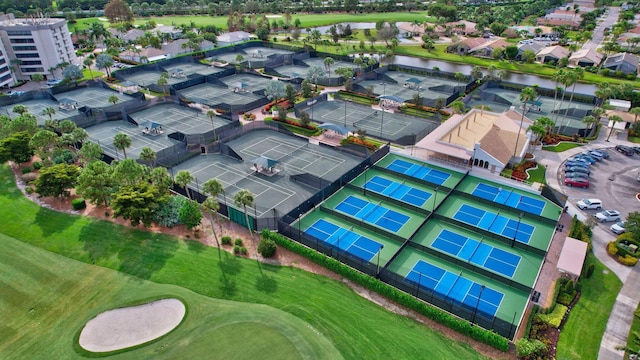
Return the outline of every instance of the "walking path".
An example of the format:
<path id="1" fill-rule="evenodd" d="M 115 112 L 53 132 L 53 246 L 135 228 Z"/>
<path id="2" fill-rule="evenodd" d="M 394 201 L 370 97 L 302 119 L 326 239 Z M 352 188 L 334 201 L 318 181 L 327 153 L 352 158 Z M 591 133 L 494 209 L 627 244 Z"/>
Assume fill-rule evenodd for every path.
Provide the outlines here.
<path id="1" fill-rule="evenodd" d="M 596 257 L 606 266 L 619 277 L 623 284 L 610 315 L 601 343 L 598 360 L 622 360 L 624 356 L 624 350 L 616 350 L 616 347 L 625 345 L 634 316 L 634 312 L 640 300 L 640 271 L 637 266 L 632 268 L 620 264 L 607 254 L 606 247 L 611 238 L 611 234 L 599 227 L 594 227 L 593 232 L 593 250 Z M 539 163 L 546 166 L 546 173 L 547 183 L 554 188 L 562 190 L 557 174 L 562 163 L 566 158 L 589 149 L 612 147 L 618 144 L 629 144 L 626 140 L 626 132 L 619 132 L 611 137 L 609 142 L 604 141 L 608 134 L 608 129 L 603 126 L 597 139 L 584 146 L 568 150 L 561 153 L 542 151 L 536 153 L 540 158 Z M 577 215 L 579 219 L 584 220 L 585 216 L 572 202 L 568 202 L 568 212 L 570 216 Z"/>

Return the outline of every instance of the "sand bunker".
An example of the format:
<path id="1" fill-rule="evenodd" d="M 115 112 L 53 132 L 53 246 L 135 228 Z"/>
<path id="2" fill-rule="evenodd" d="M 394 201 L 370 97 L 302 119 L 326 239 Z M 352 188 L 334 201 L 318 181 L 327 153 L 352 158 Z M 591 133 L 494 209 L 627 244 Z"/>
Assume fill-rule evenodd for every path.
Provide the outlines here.
<path id="1" fill-rule="evenodd" d="M 110 310 L 102 313 L 89 321 L 83 329 L 79 338 L 79 343 L 82 348 L 92 352 L 105 352 L 123 349 L 148 342 L 166 334 L 180 324 L 186 312 L 184 304 L 176 299 L 165 299 L 138 306 Z"/>

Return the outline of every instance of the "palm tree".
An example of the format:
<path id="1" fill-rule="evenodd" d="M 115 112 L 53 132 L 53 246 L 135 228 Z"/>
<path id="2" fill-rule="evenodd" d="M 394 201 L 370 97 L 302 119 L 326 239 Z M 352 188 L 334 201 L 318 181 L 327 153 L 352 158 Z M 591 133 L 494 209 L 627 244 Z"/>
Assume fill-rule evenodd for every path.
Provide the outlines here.
<path id="1" fill-rule="evenodd" d="M 563 104 L 567 90 L 568 87 L 572 85 L 577 81 L 576 76 L 573 72 L 569 71 L 570 72 L 565 72 L 565 73 L 561 80 L 561 84 L 563 85 L 563 91 L 561 100 L 560 105 L 560 109 L 563 105 Z M 559 115 L 559 111 L 557 111 L 556 114 L 555 120 L 557 121 Z M 558 134 L 559 134 L 562 127 L 562 123 L 558 128 Z"/>
<path id="2" fill-rule="evenodd" d="M 185 189 L 188 198 L 191 199 L 190 194 L 188 187 L 188 183 L 189 184 L 195 179 L 191 173 L 187 170 L 180 170 L 175 177 L 174 182 Z"/>
<path id="3" fill-rule="evenodd" d="M 564 69 L 560 69 L 552 75 L 552 79 L 553 79 L 555 84 L 554 87 L 554 109 L 558 109 L 557 99 L 558 93 L 561 88 L 557 85 L 562 82 L 565 75 L 565 71 Z M 554 130 L 556 125 L 555 126 L 556 119 L 554 119 Z M 535 28 L 538 29 L 540 28 Z"/>
<path id="4" fill-rule="evenodd" d="M 586 115 L 582 120 L 582 121 L 585 125 L 585 130 L 584 137 L 586 138 L 587 136 L 589 127 L 598 121 L 595 116 L 591 115 Z"/>
<path id="5" fill-rule="evenodd" d="M 528 87 L 522 90 L 520 95 L 520 99 L 523 103 L 523 109 L 519 129 L 514 149 L 513 160 L 515 164 L 517 149 L 518 149 L 519 137 L 521 133 L 523 123 L 525 116 L 526 110 L 526 106 L 529 101 L 535 99 L 537 95 L 534 88 Z"/>
<path id="6" fill-rule="evenodd" d="M 122 151 L 126 160 L 127 157 L 126 152 L 126 148 L 130 147 L 132 145 L 132 141 L 131 139 L 127 134 L 123 133 L 120 133 L 116 134 L 113 140 L 113 144 L 116 149 Z"/>
<path id="7" fill-rule="evenodd" d="M 149 147 L 145 146 L 141 150 L 139 157 L 140 160 L 148 164 L 149 167 L 153 168 L 157 156 L 155 151 Z"/>
<path id="8" fill-rule="evenodd" d="M 162 87 L 163 91 L 163 96 L 166 97 L 167 95 L 166 90 L 166 86 L 168 83 L 168 78 L 169 76 L 167 72 L 162 72 L 159 79 L 157 81 L 157 85 Z"/>
<path id="9" fill-rule="evenodd" d="M 45 107 L 47 108 L 43 109 L 42 114 L 44 116 L 49 116 L 49 119 L 52 120 L 53 120 L 52 117 L 56 112 L 55 108 L 51 107 Z"/>
<path id="10" fill-rule="evenodd" d="M 84 59 L 83 64 L 84 65 L 88 68 L 91 78 L 91 80 L 94 80 L 93 74 L 91 68 L 91 64 L 92 66 L 94 62 L 93 59 L 87 57 L 87 58 Z"/>
<path id="11" fill-rule="evenodd" d="M 533 142 L 534 146 L 535 145 L 537 144 L 538 140 L 546 134 L 546 130 L 545 126 L 537 122 L 534 122 L 530 127 L 529 125 L 528 131 L 535 135 L 535 139 Z"/>
<path id="12" fill-rule="evenodd" d="M 219 203 L 213 196 L 209 196 L 202 204 L 202 207 L 205 213 L 209 215 L 210 224 L 214 238 L 218 247 L 220 247 L 220 242 L 219 244 L 217 233 L 215 229 L 213 219 L 215 215 L 217 220 L 217 213 L 220 207 Z"/>
<path id="13" fill-rule="evenodd" d="M 215 111 L 211 110 L 208 110 L 206 114 L 210 119 L 213 131 L 213 138 L 214 142 L 216 138 L 216 133 L 215 128 L 214 119 L 216 115 Z"/>
<path id="14" fill-rule="evenodd" d="M 216 179 L 211 179 L 202 184 L 202 190 L 204 194 L 208 194 L 209 196 L 203 204 L 204 209 L 212 215 L 216 215 L 217 219 L 217 210 L 219 209 L 219 205 L 216 199 L 218 195 L 224 191 L 221 183 Z M 215 239 L 218 244 L 218 239 L 212 222 L 211 224 Z M 209 221 L 212 221 L 211 217 Z"/>
<path id="15" fill-rule="evenodd" d="M 330 77 L 331 71 L 331 64 L 332 66 L 335 62 L 333 58 L 331 57 L 326 57 L 323 61 L 324 64 L 327 69 L 327 71 Z"/>
<path id="16" fill-rule="evenodd" d="M 612 122 L 612 126 L 610 131 L 607 137 L 606 141 L 609 142 L 609 139 L 612 133 L 614 132 L 615 126 L 616 123 L 623 120 L 620 116 L 616 115 L 613 115 L 609 117 L 610 122 Z"/>
<path id="17" fill-rule="evenodd" d="M 640 114 L 640 107 L 634 107 L 629 110 L 629 113 L 635 116 L 634 121 L 634 123 L 637 123 L 638 121 L 638 117 Z"/>
<path id="18" fill-rule="evenodd" d="M 564 116 L 567 117 L 569 108 L 571 108 L 575 92 L 575 88 L 577 84 L 578 81 L 584 78 L 584 69 L 580 67 L 576 67 L 578 68 L 574 68 L 571 72 L 571 76 L 573 81 L 572 88 L 572 92 L 570 98 L 568 107 L 565 109 L 565 113 Z"/>
<path id="19" fill-rule="evenodd" d="M 114 95 L 112 95 L 108 97 L 108 102 L 114 104 L 112 105 L 116 105 L 119 100 L 118 96 Z"/>
<path id="20" fill-rule="evenodd" d="M 254 196 L 251 191 L 244 189 L 240 189 L 234 196 L 234 203 L 238 206 L 242 206 L 244 211 L 246 224 L 251 236 L 252 236 L 252 230 L 250 225 L 249 218 L 247 210 L 247 206 L 253 205 L 254 200 Z"/>

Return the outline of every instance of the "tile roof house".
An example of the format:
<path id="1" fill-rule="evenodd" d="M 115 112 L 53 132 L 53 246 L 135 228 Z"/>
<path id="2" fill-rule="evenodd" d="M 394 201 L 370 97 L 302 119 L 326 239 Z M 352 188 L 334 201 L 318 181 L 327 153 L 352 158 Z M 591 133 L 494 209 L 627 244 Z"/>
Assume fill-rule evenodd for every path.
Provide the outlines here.
<path id="1" fill-rule="evenodd" d="M 172 56 L 183 53 L 192 52 L 196 50 L 187 46 L 189 39 L 179 39 L 174 41 L 167 43 L 162 44 L 162 50 L 169 54 Z M 199 45 L 201 50 L 206 51 L 214 48 L 215 44 L 207 40 L 203 40 Z"/>
<path id="2" fill-rule="evenodd" d="M 423 35 L 425 32 L 425 24 L 416 24 L 409 22 L 399 22 L 398 24 L 397 22 L 397 27 L 401 34 L 406 37 L 419 36 Z"/>
<path id="3" fill-rule="evenodd" d="M 491 57 L 495 49 L 499 48 L 503 50 L 511 44 L 503 39 L 494 39 L 496 40 L 491 40 L 484 43 L 468 50 L 468 54 L 475 56 L 482 57 Z"/>
<path id="4" fill-rule="evenodd" d="M 139 52 L 131 50 L 122 51 L 118 56 L 123 59 L 139 63 L 146 63 L 169 58 L 170 54 L 160 49 L 158 49 L 151 47 L 139 49 Z"/>
<path id="5" fill-rule="evenodd" d="M 483 38 L 465 38 L 458 42 L 447 47 L 447 51 L 461 55 L 467 55 L 471 49 L 476 48 L 488 42 Z"/>
<path id="6" fill-rule="evenodd" d="M 139 38 L 144 36 L 145 32 L 144 30 L 134 29 L 132 29 L 125 33 L 126 34 L 121 35 L 121 39 L 127 42 L 133 42 L 137 40 Z"/>
<path id="7" fill-rule="evenodd" d="M 598 66 L 602 60 L 604 56 L 603 54 L 594 49 L 580 49 L 572 54 L 569 58 L 568 64 L 575 67 Z"/>
<path id="8" fill-rule="evenodd" d="M 178 39 L 181 35 L 182 37 L 182 30 L 179 28 L 174 26 L 166 25 L 157 25 L 153 32 L 168 34 L 170 35 L 172 39 Z"/>
<path id="9" fill-rule="evenodd" d="M 445 26 L 451 28 L 453 33 L 460 35 L 467 35 L 476 34 L 480 32 L 476 29 L 476 23 L 464 20 L 458 21 L 445 23 Z"/>
<path id="10" fill-rule="evenodd" d="M 241 31 L 236 31 L 234 32 L 230 32 L 222 34 L 217 37 L 217 41 L 219 46 L 223 46 L 236 44 L 244 42 L 251 38 L 251 34 L 247 32 Z"/>
<path id="11" fill-rule="evenodd" d="M 608 56 L 602 67 L 606 68 L 612 71 L 620 71 L 626 74 L 638 73 L 638 68 L 640 64 L 640 58 L 636 55 L 628 53 L 619 53 Z"/>
<path id="12" fill-rule="evenodd" d="M 522 44 L 518 45 L 518 55 L 516 56 L 516 60 L 522 60 L 522 56 L 526 50 L 531 50 L 535 54 L 537 54 L 541 49 L 545 47 L 544 43 L 538 42 L 534 42 L 532 43 L 526 44 Z"/>
<path id="13" fill-rule="evenodd" d="M 557 63 L 560 59 L 569 57 L 570 52 L 562 46 L 557 45 L 553 46 L 546 47 L 540 50 L 536 55 L 536 61 L 542 63 Z"/>
<path id="14" fill-rule="evenodd" d="M 428 157 L 468 167 L 471 161 L 476 166 L 500 173 L 511 160 L 520 161 L 528 150 L 529 143 L 533 136 L 526 132 L 532 121 L 513 109 L 500 113 L 491 112 L 480 109 L 473 109 L 465 115 L 456 114 L 450 118 L 416 144 L 416 148 L 427 150 Z M 520 132 L 520 122 L 523 118 L 522 130 Z M 515 149 L 516 155 L 515 160 L 513 154 Z"/>

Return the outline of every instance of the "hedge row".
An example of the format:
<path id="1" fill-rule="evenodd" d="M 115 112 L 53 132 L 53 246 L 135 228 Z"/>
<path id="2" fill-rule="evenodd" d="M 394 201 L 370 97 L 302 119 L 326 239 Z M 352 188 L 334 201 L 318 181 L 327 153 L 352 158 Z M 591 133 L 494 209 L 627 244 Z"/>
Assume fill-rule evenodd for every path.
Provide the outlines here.
<path id="1" fill-rule="evenodd" d="M 505 352 L 509 350 L 509 340 L 493 332 L 471 324 L 467 321 L 463 320 L 435 307 L 431 306 L 420 300 L 372 277 L 362 273 L 336 260 L 289 239 L 277 233 L 273 233 L 265 228 L 262 232 L 262 238 L 274 240 L 278 245 L 302 256 L 362 286 L 378 293 L 439 323 L 451 328 L 465 335 Z"/>
<path id="2" fill-rule="evenodd" d="M 555 305 L 554 309 L 551 313 L 547 314 L 539 314 L 537 315 L 540 320 L 546 323 L 555 328 L 559 328 L 562 321 L 568 310 L 567 306 L 558 303 Z"/>

